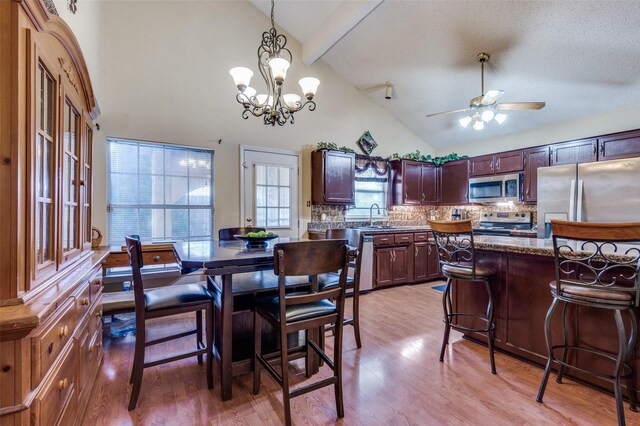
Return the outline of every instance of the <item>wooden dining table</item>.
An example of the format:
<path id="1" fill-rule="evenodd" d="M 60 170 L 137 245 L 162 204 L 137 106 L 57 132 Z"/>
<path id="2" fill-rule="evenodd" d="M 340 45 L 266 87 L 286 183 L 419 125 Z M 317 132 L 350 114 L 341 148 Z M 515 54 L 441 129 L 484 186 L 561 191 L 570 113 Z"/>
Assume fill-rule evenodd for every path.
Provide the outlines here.
<path id="1" fill-rule="evenodd" d="M 221 277 L 221 290 L 219 303 L 220 313 L 220 329 L 219 347 L 214 347 L 214 354 L 220 363 L 221 397 L 223 401 L 230 400 L 232 396 L 232 379 L 234 371 L 233 352 L 233 327 L 234 293 L 233 275 L 238 273 L 273 270 L 274 263 L 273 254 L 273 246 L 279 242 L 300 241 L 296 238 L 278 238 L 269 242 L 267 247 L 259 248 L 246 248 L 244 241 L 219 241 L 215 240 L 174 242 L 174 250 L 177 262 L 184 274 L 204 269 L 205 275 Z"/>

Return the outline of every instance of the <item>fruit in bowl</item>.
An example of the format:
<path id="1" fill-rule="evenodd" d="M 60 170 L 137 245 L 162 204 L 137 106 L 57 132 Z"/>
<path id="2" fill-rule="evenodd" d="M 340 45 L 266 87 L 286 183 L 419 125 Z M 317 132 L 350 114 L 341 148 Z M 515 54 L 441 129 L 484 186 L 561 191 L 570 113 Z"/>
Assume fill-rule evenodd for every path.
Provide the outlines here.
<path id="1" fill-rule="evenodd" d="M 249 232 L 245 235 L 234 235 L 234 237 L 240 240 L 245 241 L 246 248 L 253 248 L 268 247 L 269 241 L 279 237 L 272 232 L 258 231 L 260 232 Z"/>

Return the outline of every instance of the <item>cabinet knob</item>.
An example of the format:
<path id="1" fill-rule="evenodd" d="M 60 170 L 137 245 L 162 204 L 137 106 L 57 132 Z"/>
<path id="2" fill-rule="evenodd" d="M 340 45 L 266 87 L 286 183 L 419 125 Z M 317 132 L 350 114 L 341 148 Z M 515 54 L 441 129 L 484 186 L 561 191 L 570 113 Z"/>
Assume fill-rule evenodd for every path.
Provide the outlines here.
<path id="1" fill-rule="evenodd" d="M 96 314 L 96 318 L 100 319 L 102 316 L 102 311 L 98 311 Z"/>
<path id="2" fill-rule="evenodd" d="M 497 169 L 499 172 L 500 168 L 500 158 L 498 158 L 496 164 Z"/>
<path id="3" fill-rule="evenodd" d="M 153 259 L 153 261 L 157 263 L 158 262 L 160 261 L 160 256 L 154 256 Z"/>
<path id="4" fill-rule="evenodd" d="M 85 182 L 84 180 L 80 180 L 79 183 L 80 186 L 85 186 Z"/>
<path id="5" fill-rule="evenodd" d="M 80 304 L 84 306 L 90 305 L 89 304 L 89 299 L 87 298 L 84 298 L 80 299 Z"/>
<path id="6" fill-rule="evenodd" d="M 99 278 L 98 278 L 94 281 L 94 285 L 99 286 L 103 285 L 102 284 L 102 280 Z"/>
<path id="7" fill-rule="evenodd" d="M 59 335 L 62 339 L 62 337 L 67 337 L 68 335 L 68 326 L 66 325 L 62 326 L 61 326 L 59 330 Z"/>
<path id="8" fill-rule="evenodd" d="M 68 387 L 68 380 L 69 379 L 65 378 L 58 381 L 58 387 L 60 391 L 63 391 L 67 389 Z"/>

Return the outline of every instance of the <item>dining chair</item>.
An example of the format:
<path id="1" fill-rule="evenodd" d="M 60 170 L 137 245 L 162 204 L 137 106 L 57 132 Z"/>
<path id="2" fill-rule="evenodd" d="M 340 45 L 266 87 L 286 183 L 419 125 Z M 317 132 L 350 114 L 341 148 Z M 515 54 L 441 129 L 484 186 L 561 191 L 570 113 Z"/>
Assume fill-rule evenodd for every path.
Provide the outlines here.
<path id="1" fill-rule="evenodd" d="M 555 280 L 549 284 L 553 299 L 546 316 L 544 327 L 548 351 L 548 358 L 536 400 L 541 404 L 553 363 L 558 364 L 557 382 L 561 383 L 565 368 L 614 382 L 614 391 L 619 425 L 625 425 L 621 380 L 626 380 L 631 411 L 637 411 L 634 363 L 631 358 L 636 349 L 638 325 L 636 312 L 640 302 L 640 223 L 592 223 L 560 221 L 552 220 L 551 225 L 555 264 Z M 568 339 L 567 322 L 567 305 L 576 305 L 589 309 L 605 309 L 613 313 L 618 334 L 618 354 L 612 354 L 581 343 L 579 339 Z M 562 303 L 562 344 L 553 344 L 551 326 L 553 313 Z M 612 374 L 604 374 L 603 366 L 595 370 L 596 358 L 611 363 Z M 576 316 L 576 330 L 580 331 L 580 316 Z M 622 315 L 624 311 L 629 318 L 627 323 Z M 571 361 L 583 360 L 580 366 Z M 593 359 L 586 363 L 584 359 Z"/>
<path id="2" fill-rule="evenodd" d="M 225 241 L 236 240 L 235 235 L 245 235 L 249 232 L 255 232 L 266 231 L 266 228 L 254 227 L 233 227 L 229 228 L 220 228 L 218 232 L 218 239 L 221 241 Z"/>
<path id="3" fill-rule="evenodd" d="M 362 247 L 364 234 L 359 230 L 347 228 L 339 228 L 337 229 L 327 229 L 325 236 L 328 239 L 346 239 L 349 246 L 352 250 L 352 257 L 349 263 L 349 269 L 353 272 L 353 277 L 347 276 L 346 286 L 347 290 L 352 290 L 352 318 L 344 318 L 344 325 L 353 325 L 356 345 L 359 350 L 362 346 L 361 341 L 359 315 L 360 281 L 360 272 Z M 328 289 L 339 284 L 339 274 L 335 273 L 327 273 L 318 277 L 320 289 Z M 328 327 L 329 331 L 333 327 Z"/>
<path id="4" fill-rule="evenodd" d="M 494 322 L 494 302 L 491 287 L 491 280 L 496 276 L 496 270 L 477 264 L 471 220 L 441 221 L 434 221 L 428 220 L 433 234 L 442 275 L 447 278 L 446 285 L 442 298 L 444 316 L 445 330 L 439 358 L 440 362 L 444 361 L 445 350 L 447 346 L 451 329 L 463 332 L 474 332 L 486 334 L 490 360 L 491 373 L 496 374 L 494 354 L 494 332 L 496 326 Z M 485 316 L 464 312 L 454 311 L 454 306 L 451 295 L 454 285 L 459 286 L 460 282 L 479 283 L 484 283 L 488 298 Z M 463 318 L 471 319 L 475 326 L 466 326 Z M 476 320 L 485 326 L 475 327 Z M 459 291 L 464 291 L 464 287 L 458 287 Z"/>
<path id="5" fill-rule="evenodd" d="M 202 364 L 204 355 L 206 355 L 206 373 L 208 388 L 213 389 L 213 359 L 212 355 L 213 341 L 213 296 L 202 283 L 177 285 L 145 290 L 141 270 L 144 266 L 140 238 L 136 235 L 126 236 L 126 247 L 132 269 L 134 292 L 136 324 L 136 333 L 133 365 L 130 382 L 133 386 L 128 409 L 132 411 L 136 407 L 142 382 L 144 369 L 197 355 L 198 363 Z M 146 321 L 152 319 L 183 314 L 195 312 L 196 320 L 196 329 L 147 341 L 146 336 Z M 196 334 L 196 349 L 191 351 L 148 362 L 145 359 L 145 349 L 150 346 L 185 337 Z M 202 311 L 205 311 L 206 345 L 202 341 Z"/>
<path id="6" fill-rule="evenodd" d="M 344 418 L 344 409 L 342 385 L 342 344 L 344 320 L 344 304 L 349 252 L 346 240 L 318 240 L 275 244 L 274 249 L 274 272 L 279 276 L 278 295 L 259 298 L 254 315 L 254 329 L 255 349 L 253 394 L 258 394 L 260 387 L 262 366 L 282 388 L 286 426 L 291 424 L 290 399 L 323 387 L 333 385 L 334 389 L 337 415 Z M 290 390 L 288 363 L 291 359 L 305 358 L 307 375 L 310 375 L 310 358 L 315 352 L 333 372 L 333 376 Z M 333 361 L 311 337 L 311 332 L 332 323 L 335 329 Z M 262 319 L 266 320 L 278 331 L 280 347 L 276 353 L 262 354 Z M 287 276 L 311 276 L 312 287 L 311 292 L 286 293 Z M 317 275 L 339 271 L 339 285 L 319 290 Z M 305 336 L 304 345 L 288 348 L 287 334 L 304 331 Z M 280 374 L 271 364 L 280 362 Z"/>

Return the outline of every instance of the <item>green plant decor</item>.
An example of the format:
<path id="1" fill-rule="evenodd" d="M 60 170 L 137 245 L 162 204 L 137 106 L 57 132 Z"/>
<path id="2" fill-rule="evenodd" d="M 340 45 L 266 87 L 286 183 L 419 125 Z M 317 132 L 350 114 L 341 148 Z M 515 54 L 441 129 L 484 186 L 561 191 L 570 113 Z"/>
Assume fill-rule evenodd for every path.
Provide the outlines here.
<path id="1" fill-rule="evenodd" d="M 394 153 L 389 156 L 388 160 L 406 159 L 415 161 L 430 162 L 436 166 L 440 166 L 448 162 L 457 160 L 462 159 L 468 158 L 467 155 L 460 156 L 456 153 L 452 153 L 445 156 L 439 157 L 433 157 L 430 155 L 422 155 L 419 150 L 415 150 L 417 151 L 411 153 L 405 154 L 401 156 L 397 153 Z"/>
<path id="2" fill-rule="evenodd" d="M 347 153 L 354 153 L 356 152 L 352 149 L 345 146 L 338 147 L 337 144 L 330 142 L 319 142 L 316 147 L 316 150 L 326 149 L 329 150 L 341 151 Z"/>

